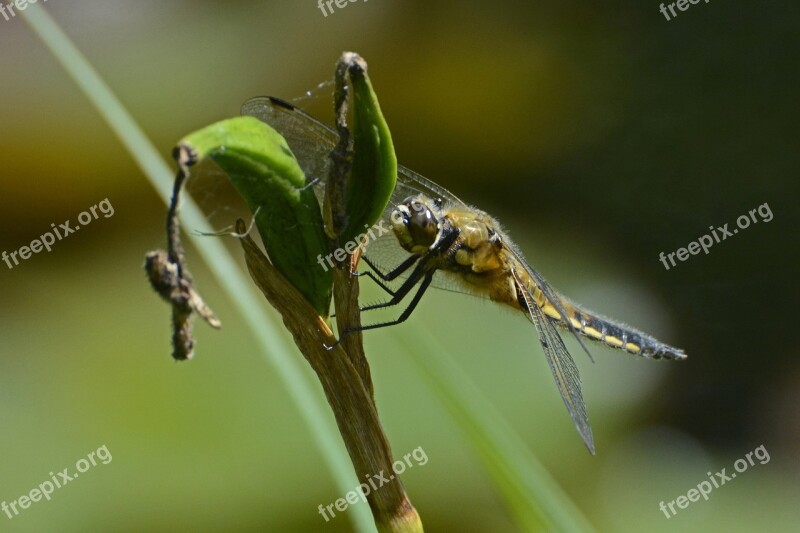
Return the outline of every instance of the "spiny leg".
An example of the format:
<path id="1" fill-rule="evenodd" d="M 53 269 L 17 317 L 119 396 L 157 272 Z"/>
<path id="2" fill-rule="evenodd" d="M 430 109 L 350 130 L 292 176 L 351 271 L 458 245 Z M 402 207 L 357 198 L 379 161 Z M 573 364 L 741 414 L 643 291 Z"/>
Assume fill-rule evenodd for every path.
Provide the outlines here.
<path id="1" fill-rule="evenodd" d="M 372 280 L 390 296 L 395 297 L 405 284 L 395 291 L 380 281 L 380 278 L 389 282 L 408 270 L 421 257 L 417 255 L 412 255 L 405 260 L 391 271 L 385 274 L 378 269 L 365 255 L 361 257 L 373 271 L 367 271 L 360 273 L 352 273 L 359 277 L 365 276 Z M 359 310 L 361 311 L 370 310 L 378 307 L 368 306 Z M 387 306 L 392 305 L 387 302 L 386 305 L 380 304 L 380 306 Z M 332 313 L 331 317 L 337 316 Z M 379 275 L 376 278 L 375 274 Z"/>
<path id="2" fill-rule="evenodd" d="M 360 277 L 365 276 L 370 279 L 374 281 L 378 286 L 391 296 L 395 296 L 396 292 L 390 288 L 381 281 L 370 271 L 367 271 L 360 273 L 355 274 Z"/>
<path id="3" fill-rule="evenodd" d="M 394 291 L 391 299 L 385 302 L 362 307 L 361 306 L 360 312 L 389 307 L 399 304 L 402 300 L 420 280 L 425 274 L 425 266 L 423 262 L 420 262 L 411 274 L 396 291 Z"/>
<path id="4" fill-rule="evenodd" d="M 421 257 L 418 255 L 412 255 L 406 259 L 399 265 L 389 272 L 384 274 L 367 256 L 363 256 L 362 258 L 372 270 L 375 273 L 384 281 L 392 281 L 409 269 Z"/>
<path id="5" fill-rule="evenodd" d="M 424 277 L 417 292 L 409 304 L 400 316 L 395 320 L 387 322 L 374 324 L 353 328 L 349 328 L 343 331 L 337 343 L 341 342 L 349 333 L 368 330 L 375 329 L 397 325 L 407 320 L 419 302 L 429 286 L 433 278 L 434 272 L 432 271 L 424 274 Z"/>
<path id="6" fill-rule="evenodd" d="M 361 257 L 372 270 L 356 274 L 358 276 L 366 276 L 371 279 L 386 292 L 394 297 L 396 292 L 379 280 L 389 281 L 393 280 L 406 271 L 419 259 L 419 255 L 412 255 L 391 271 L 387 273 L 383 273 L 374 263 L 365 256 Z"/>

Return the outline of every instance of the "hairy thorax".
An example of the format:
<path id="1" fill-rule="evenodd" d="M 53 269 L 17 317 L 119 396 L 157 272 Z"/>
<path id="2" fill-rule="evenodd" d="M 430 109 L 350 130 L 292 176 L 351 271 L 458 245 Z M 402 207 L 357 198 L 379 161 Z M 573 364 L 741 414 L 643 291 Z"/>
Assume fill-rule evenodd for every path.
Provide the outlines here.
<path id="1" fill-rule="evenodd" d="M 478 216 L 473 213 L 453 211 L 447 213 L 447 217 L 452 225 L 460 230 L 459 236 L 443 257 L 439 268 L 458 274 L 463 285 L 472 291 L 484 294 L 495 301 L 513 305 L 516 300 L 516 291 L 509 273 L 509 257 L 501 236 L 497 229 L 497 223 L 490 217 L 482 213 Z"/>

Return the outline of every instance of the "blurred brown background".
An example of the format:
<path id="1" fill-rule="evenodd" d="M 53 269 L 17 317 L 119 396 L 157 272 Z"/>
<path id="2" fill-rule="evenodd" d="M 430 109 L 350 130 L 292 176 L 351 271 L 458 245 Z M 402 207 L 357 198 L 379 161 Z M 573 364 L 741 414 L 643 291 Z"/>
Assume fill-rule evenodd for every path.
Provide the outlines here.
<path id="1" fill-rule="evenodd" d="M 393 340 L 427 328 L 441 336 L 470 375 L 599 530 L 793 530 L 799 522 L 800 352 L 792 335 L 798 290 L 798 6 L 732 2 L 699 3 L 668 23 L 654 2 L 390 1 L 354 2 L 324 18 L 314 1 L 154 2 L 49 0 L 45 7 L 93 64 L 166 158 L 177 139 L 200 127 L 237 114 L 241 102 L 255 95 L 300 96 L 332 77 L 335 60 L 346 49 L 365 57 L 401 162 L 500 218 L 536 268 L 561 291 L 592 309 L 619 318 L 689 352 L 688 362 L 658 364 L 594 346 L 595 366 L 576 350 L 599 454 L 589 457 L 562 406 L 533 333 L 524 320 L 492 305 L 448 293 L 429 296 L 407 325 L 366 335 L 382 420 L 399 455 L 422 445 L 431 461 L 404 474 L 404 482 L 429 531 L 514 531 L 514 522 L 461 434 Z M 164 205 L 102 119 L 20 17 L 0 22 L 0 249 L 9 253 L 107 197 L 116 211 L 11 270 L 0 265 L 0 500 L 11 501 L 105 443 L 115 459 L 10 520 L 0 513 L 2 531 L 350 531 L 347 513 L 326 525 L 315 509 L 340 497 L 307 428 L 229 300 L 190 249 L 196 282 L 226 326 L 218 333 L 199 324 L 196 361 L 175 365 L 169 356 L 168 310 L 148 288 L 141 269 L 144 252 L 163 244 Z M 668 520 L 657 509 L 763 443 L 770 459 Z M 775 219 L 754 225 L 667 272 L 657 258 L 669 253 L 766 202 Z M 314 115 L 330 119 L 329 99 L 318 95 L 302 102 Z M 217 213 L 215 227 L 233 222 Z"/>

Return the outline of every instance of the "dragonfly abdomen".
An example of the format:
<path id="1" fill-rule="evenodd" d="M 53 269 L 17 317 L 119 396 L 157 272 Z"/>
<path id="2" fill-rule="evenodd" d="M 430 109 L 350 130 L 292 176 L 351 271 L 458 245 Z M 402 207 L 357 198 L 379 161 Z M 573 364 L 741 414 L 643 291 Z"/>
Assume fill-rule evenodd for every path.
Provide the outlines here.
<path id="1" fill-rule="evenodd" d="M 662 343 L 654 338 L 631 327 L 600 316 L 594 313 L 582 309 L 561 297 L 561 307 L 569 317 L 573 329 L 591 340 L 599 341 L 612 348 L 620 349 L 632 354 L 654 359 L 685 359 L 686 355 L 682 350 Z M 531 282 L 528 288 L 535 302 L 542 310 L 544 314 L 563 328 L 568 328 L 559 312 L 553 304 L 535 284 Z"/>
<path id="2" fill-rule="evenodd" d="M 681 350 L 664 344 L 654 338 L 635 329 L 586 311 L 572 304 L 564 302 L 565 311 L 570 315 L 571 324 L 576 331 L 591 339 L 599 341 L 610 347 L 624 350 L 632 354 L 654 359 L 684 359 L 687 355 Z"/>

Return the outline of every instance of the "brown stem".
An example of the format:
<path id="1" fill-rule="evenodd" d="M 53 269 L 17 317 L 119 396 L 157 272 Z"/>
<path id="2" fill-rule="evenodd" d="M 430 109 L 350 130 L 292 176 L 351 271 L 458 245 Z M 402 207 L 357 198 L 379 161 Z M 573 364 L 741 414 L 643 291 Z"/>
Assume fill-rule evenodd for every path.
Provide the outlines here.
<path id="1" fill-rule="evenodd" d="M 367 501 L 371 508 L 376 525 L 380 531 L 395 532 L 422 532 L 420 518 L 408 498 L 398 476 L 374 490 L 364 481 L 380 474 L 391 475 L 393 461 L 388 440 L 382 428 L 372 399 L 371 384 L 366 384 L 353 360 L 353 354 L 345 352 L 344 343 L 337 344 L 329 325 L 304 298 L 275 268 L 248 234 L 241 241 L 250 275 L 270 303 L 282 316 L 284 324 L 292 335 L 298 347 L 317 375 L 333 412 L 359 481 L 364 483 Z M 238 220 L 236 231 L 242 233 L 246 231 L 245 222 Z M 349 276 L 343 283 L 355 285 L 355 278 Z M 357 295 L 357 287 L 355 292 L 344 290 L 344 294 Z M 358 353 L 363 357 L 363 347 Z"/>
<path id="2" fill-rule="evenodd" d="M 189 167 L 196 162 L 195 155 L 183 149 L 177 149 L 174 153 L 179 168 L 174 184 L 166 221 L 167 251 L 159 250 L 151 251 L 146 255 L 145 270 L 152 286 L 161 297 L 171 305 L 173 325 L 173 357 L 177 360 L 191 359 L 193 355 L 194 341 L 192 334 L 192 324 L 194 313 L 198 314 L 213 327 L 219 329 L 222 324 L 195 290 L 191 275 L 186 265 L 185 255 L 180 237 L 180 226 L 178 216 L 180 201 L 180 193 L 184 183 L 189 176 Z"/>

